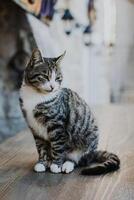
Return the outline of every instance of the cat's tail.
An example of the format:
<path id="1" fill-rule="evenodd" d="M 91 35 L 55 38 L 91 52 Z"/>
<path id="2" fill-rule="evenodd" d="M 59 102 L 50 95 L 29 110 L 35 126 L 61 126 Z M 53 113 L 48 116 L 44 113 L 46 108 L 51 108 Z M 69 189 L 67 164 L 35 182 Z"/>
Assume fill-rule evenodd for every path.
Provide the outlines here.
<path id="1" fill-rule="evenodd" d="M 120 160 L 116 154 L 110 153 L 106 151 L 97 151 L 87 154 L 85 154 L 81 159 L 79 163 L 80 166 L 87 166 L 86 168 L 82 169 L 81 174 L 84 175 L 95 175 L 106 174 L 106 173 L 114 171 L 119 169 L 120 167 Z M 88 166 L 92 163 L 96 163 L 95 164 L 94 166 Z"/>

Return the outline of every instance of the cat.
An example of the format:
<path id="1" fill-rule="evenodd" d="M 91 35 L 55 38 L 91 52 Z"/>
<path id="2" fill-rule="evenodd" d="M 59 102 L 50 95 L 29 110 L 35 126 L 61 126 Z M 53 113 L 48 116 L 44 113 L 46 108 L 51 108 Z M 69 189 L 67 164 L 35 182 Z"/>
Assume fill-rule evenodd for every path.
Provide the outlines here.
<path id="1" fill-rule="evenodd" d="M 120 165 L 120 161 L 117 155 L 103 151 L 98 151 L 97 149 L 99 136 L 97 123 L 89 107 L 83 99 L 75 92 L 69 89 L 61 87 L 63 78 L 61 70 L 61 61 L 66 53 L 54 58 L 43 58 L 39 49 L 35 49 L 32 54 L 29 62 L 24 72 L 23 81 L 20 92 L 20 103 L 23 114 L 32 133 L 35 140 L 39 158 L 33 169 L 37 172 L 44 172 L 48 169 L 54 173 L 69 173 L 73 171 L 76 166 L 87 167 L 82 169 L 81 174 L 86 175 L 98 175 L 119 169 Z M 95 165 L 91 165 L 92 163 L 96 163 Z"/>

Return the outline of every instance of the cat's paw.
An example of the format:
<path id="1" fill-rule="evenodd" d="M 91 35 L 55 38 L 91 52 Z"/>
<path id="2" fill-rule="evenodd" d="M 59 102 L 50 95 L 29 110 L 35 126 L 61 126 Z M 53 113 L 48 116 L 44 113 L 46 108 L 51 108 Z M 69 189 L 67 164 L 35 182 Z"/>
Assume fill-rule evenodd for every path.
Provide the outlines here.
<path id="1" fill-rule="evenodd" d="M 50 171 L 54 173 L 60 173 L 61 171 L 61 167 L 56 164 L 52 163 L 50 167 Z"/>
<path id="2" fill-rule="evenodd" d="M 46 170 L 46 168 L 44 164 L 42 163 L 36 163 L 34 167 L 34 171 L 37 172 L 45 172 Z"/>
<path id="3" fill-rule="evenodd" d="M 69 173 L 73 171 L 74 170 L 74 166 L 75 166 L 74 162 L 68 161 L 66 161 L 62 166 L 62 172 L 67 173 Z"/>

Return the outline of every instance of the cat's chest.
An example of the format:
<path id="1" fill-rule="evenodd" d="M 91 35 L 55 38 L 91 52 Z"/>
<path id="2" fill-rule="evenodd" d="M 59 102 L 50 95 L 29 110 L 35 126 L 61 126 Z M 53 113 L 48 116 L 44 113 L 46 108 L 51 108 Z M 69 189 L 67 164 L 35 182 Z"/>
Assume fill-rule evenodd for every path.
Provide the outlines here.
<path id="1" fill-rule="evenodd" d="M 31 129 L 32 128 L 36 134 L 40 136 L 46 140 L 48 139 L 47 129 L 46 124 L 43 123 L 43 124 L 38 121 L 35 117 L 34 114 L 34 110 L 36 110 L 36 106 L 41 103 L 45 101 L 45 99 L 44 95 L 39 95 L 41 94 L 35 93 L 32 89 L 26 88 L 22 88 L 20 94 L 20 96 L 22 100 L 23 104 L 22 103 L 22 108 L 25 110 L 26 114 L 26 118 L 27 122 Z"/>
<path id="2" fill-rule="evenodd" d="M 37 121 L 37 120 L 34 116 L 34 111 L 36 107 L 38 103 L 42 103 L 40 102 L 39 101 L 36 105 L 36 102 L 35 105 L 32 101 L 32 103 L 26 100 L 23 101 L 23 106 L 26 111 L 27 114 L 26 115 L 27 121 L 29 125 L 34 131 L 36 134 L 37 135 L 38 135 L 45 139 L 46 140 L 48 139 L 47 130 L 46 124 L 43 123 L 43 124 Z"/>

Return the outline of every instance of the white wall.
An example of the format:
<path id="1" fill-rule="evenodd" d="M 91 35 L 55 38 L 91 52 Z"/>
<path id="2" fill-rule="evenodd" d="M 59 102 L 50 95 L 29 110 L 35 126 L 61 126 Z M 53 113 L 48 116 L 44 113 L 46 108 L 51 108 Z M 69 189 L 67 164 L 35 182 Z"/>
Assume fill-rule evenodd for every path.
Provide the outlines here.
<path id="1" fill-rule="evenodd" d="M 93 104 L 108 104 L 110 101 L 110 93 L 112 89 L 114 95 L 118 98 L 119 93 L 121 86 L 125 83 L 124 79 L 126 79 L 126 67 L 128 62 L 128 58 L 130 54 L 130 46 L 133 46 L 134 30 L 134 10 L 134 6 L 126 0 L 120 0 L 116 1 L 116 5 L 117 13 L 115 13 L 115 7 L 113 6 L 113 21 L 112 18 L 112 12 L 109 14 L 110 6 L 116 0 L 96 0 L 97 18 L 96 23 L 94 27 L 94 33 L 92 36 L 92 38 L 94 45 L 90 47 L 85 47 L 83 43 L 83 39 L 82 30 L 77 30 L 75 29 L 70 37 L 66 36 L 63 31 L 63 24 L 59 16 L 56 16 L 49 29 L 43 24 L 33 17 L 30 18 L 34 19 L 33 29 L 35 34 L 38 35 L 37 40 L 40 49 L 42 49 L 44 56 L 56 56 L 63 52 L 66 48 L 67 52 L 64 62 L 62 66 L 64 74 L 64 86 L 68 87 L 74 90 L 87 100 L 88 103 Z M 78 21 L 80 21 L 86 24 L 86 16 L 84 10 L 86 6 L 87 1 L 80 1 L 72 0 L 72 11 Z M 104 47 L 104 43 L 112 42 L 112 40 L 116 41 L 116 47 L 113 50 L 112 54 L 110 54 L 109 50 Z M 116 27 L 115 26 L 115 14 L 117 15 Z M 110 17 L 111 19 L 111 26 L 105 24 L 110 23 Z M 114 35 L 114 28 L 116 28 L 116 32 Z M 108 3 L 104 6 L 106 1 Z M 111 30 L 113 32 L 111 35 Z M 115 39 L 115 35 L 116 35 L 116 40 Z M 106 17 L 108 14 L 108 18 Z"/>
<path id="2" fill-rule="evenodd" d="M 114 95 L 117 100 L 120 98 L 120 89 L 122 88 L 131 87 L 131 85 L 134 89 L 134 55 L 134 47 L 134 4 L 131 3 L 127 0 L 119 0 L 117 1 L 116 2 L 117 12 L 117 16 L 116 35 L 117 35 L 116 42 L 116 46 L 115 51 L 113 56 L 113 60 L 111 66 L 111 85 Z"/>

